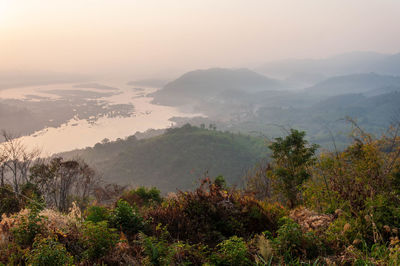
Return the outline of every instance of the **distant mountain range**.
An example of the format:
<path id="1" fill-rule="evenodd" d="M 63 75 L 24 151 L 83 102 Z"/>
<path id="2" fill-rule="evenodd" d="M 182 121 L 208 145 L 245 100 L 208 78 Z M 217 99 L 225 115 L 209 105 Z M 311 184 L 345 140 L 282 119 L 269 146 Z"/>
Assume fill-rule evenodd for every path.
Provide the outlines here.
<path id="1" fill-rule="evenodd" d="M 400 87 L 400 77 L 384 75 L 381 75 L 373 73 L 365 73 L 361 74 L 354 74 L 350 75 L 340 76 L 329 78 L 323 81 L 318 83 L 311 87 L 305 90 L 311 93 L 330 95 L 336 95 L 354 93 L 365 93 L 371 91 L 375 91 L 377 94 L 379 90 L 385 88 L 385 91 L 381 92 L 390 92 L 390 88 L 395 91 Z"/>
<path id="2" fill-rule="evenodd" d="M 372 52 L 353 52 L 338 55 L 322 59 L 315 59 L 285 60 L 267 63 L 255 69 L 258 72 L 268 75 L 285 79 L 288 78 L 292 80 L 298 77 L 298 80 L 313 77 L 314 77 L 314 81 L 319 79 L 324 76 L 326 77 L 359 73 L 367 73 L 372 72 L 385 75 L 400 75 L 400 53 L 391 55 Z"/>
<path id="3" fill-rule="evenodd" d="M 166 104 L 178 106 L 187 104 L 192 106 L 196 112 L 207 115 L 208 119 L 220 122 L 221 128 L 236 132 L 258 132 L 270 135 L 275 131 L 276 125 L 299 128 L 308 132 L 311 140 L 325 146 L 331 142 L 330 133 L 327 128 L 331 129 L 344 147 L 348 139 L 342 135 L 350 130 L 342 120 L 348 116 L 356 120 L 369 132 L 379 134 L 386 128 L 396 115 L 400 115 L 400 76 L 369 72 L 362 72 L 373 68 L 388 71 L 392 69 L 392 74 L 396 72 L 397 55 L 384 55 L 376 53 L 353 53 L 345 55 L 341 55 L 323 60 L 307 60 L 291 62 L 287 62 L 287 71 L 297 68 L 307 71 L 321 70 L 322 74 L 299 74 L 283 81 L 272 79 L 247 69 L 212 69 L 192 71 L 169 83 L 162 89 L 154 94 L 156 103 Z M 294 91 L 289 87 L 295 83 L 300 84 L 313 84 Z"/>

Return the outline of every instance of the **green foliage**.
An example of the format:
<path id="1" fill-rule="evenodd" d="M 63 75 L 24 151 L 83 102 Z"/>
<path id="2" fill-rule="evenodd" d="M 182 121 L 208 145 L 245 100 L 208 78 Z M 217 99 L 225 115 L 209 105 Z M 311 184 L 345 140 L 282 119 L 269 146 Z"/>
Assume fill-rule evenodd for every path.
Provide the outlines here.
<path id="1" fill-rule="evenodd" d="M 178 189 L 183 190 L 194 189 L 198 184 L 198 180 L 206 171 L 211 176 L 223 175 L 229 184 L 241 184 L 243 172 L 250 168 L 258 161 L 267 155 L 263 138 L 250 137 L 245 135 L 204 129 L 188 125 L 183 127 L 170 129 L 162 135 L 133 141 L 128 139 L 118 142 L 111 142 L 107 144 L 99 144 L 94 148 L 68 153 L 68 157 L 78 156 L 87 161 L 91 161 L 94 167 L 103 173 L 110 181 L 128 185 L 133 179 L 137 185 L 150 187 L 155 185 L 164 193 L 173 192 Z"/>
<path id="2" fill-rule="evenodd" d="M 373 221 L 376 226 L 378 230 L 383 231 L 385 226 L 393 228 L 400 228 L 400 207 L 398 204 L 394 204 L 393 199 L 392 201 L 393 196 L 389 196 L 384 194 L 380 194 L 373 198 L 374 199 L 369 199 L 366 203 L 366 210 L 368 210 L 371 222 Z"/>
<path id="3" fill-rule="evenodd" d="M 359 247 L 360 243 L 365 243 L 369 249 L 376 244 L 387 244 L 398 236 L 398 230 L 400 226 L 400 197 L 396 190 L 397 184 L 397 174 L 400 164 L 399 156 L 400 152 L 400 140 L 395 133 L 397 129 L 393 128 L 379 139 L 375 139 L 356 127 L 354 134 L 354 143 L 341 152 L 322 154 L 313 172 L 313 178 L 305 185 L 304 193 L 305 201 L 308 205 L 322 212 L 334 213 L 336 209 L 341 213 L 337 219 L 333 221 L 326 232 L 326 239 L 337 249 L 352 245 Z"/>
<path id="4" fill-rule="evenodd" d="M 227 186 L 225 178 L 222 176 L 220 175 L 216 177 L 214 181 L 214 184 L 218 187 L 222 189 L 227 189 Z"/>
<path id="5" fill-rule="evenodd" d="M 281 193 L 284 198 L 288 201 L 289 207 L 294 208 L 299 202 L 300 186 L 311 176 L 308 168 L 315 162 L 314 154 L 318 146 L 314 144 L 309 146 L 307 141 L 304 139 L 305 133 L 291 128 L 289 135 L 284 138 L 279 137 L 271 144 L 269 146 L 273 153 L 271 157 L 274 159 L 273 169 L 271 171 L 271 176 L 274 181 L 274 186 L 277 191 Z"/>
<path id="6" fill-rule="evenodd" d="M 95 223 L 89 221 L 84 224 L 82 231 L 82 241 L 84 246 L 86 250 L 85 253 L 86 257 L 90 260 L 94 260 L 99 259 L 109 254 L 114 247 L 117 243 L 119 238 L 115 230 L 108 227 L 107 222 L 103 221 Z"/>
<path id="7" fill-rule="evenodd" d="M 144 223 L 143 219 L 139 214 L 136 209 L 133 208 L 130 204 L 123 200 L 119 200 L 111 218 L 111 223 L 114 227 L 119 229 L 123 232 L 129 235 L 135 234 L 144 229 Z"/>
<path id="8" fill-rule="evenodd" d="M 22 248 L 19 244 L 14 243 L 10 243 L 12 244 L 7 245 L 7 247 L 0 248 L 0 265 L 22 265 L 26 264 L 26 260 L 27 254 L 30 250 Z"/>
<path id="9" fill-rule="evenodd" d="M 248 249 L 244 240 L 236 236 L 234 236 L 226 240 L 225 240 L 217 245 L 217 253 L 213 254 L 212 258 L 213 264 L 223 266 L 236 265 L 240 266 L 243 265 L 251 265 L 251 260 L 250 262 L 249 256 Z"/>
<path id="10" fill-rule="evenodd" d="M 0 187 L 0 216 L 3 214 L 10 215 L 10 214 L 18 212 L 20 209 L 20 203 L 18 199 L 13 191 L 11 186 L 7 186 L 3 187 Z"/>
<path id="11" fill-rule="evenodd" d="M 277 235 L 275 239 L 273 239 L 273 243 L 279 255 L 283 256 L 286 262 L 290 261 L 294 258 L 307 258 L 309 259 L 317 257 L 321 253 L 323 253 L 323 247 L 321 241 L 311 232 L 303 234 L 299 225 L 291 219 L 287 217 L 283 217 L 280 221 L 281 225 L 277 231 Z"/>
<path id="12" fill-rule="evenodd" d="M 73 265 L 73 258 L 67 251 L 65 247 L 54 239 L 50 237 L 44 238 L 39 237 L 35 239 L 35 242 L 33 243 L 32 250 L 28 253 L 27 258 L 29 265 L 38 266 L 66 265 Z"/>
<path id="13" fill-rule="evenodd" d="M 325 183 L 323 187 L 325 193 L 321 194 L 320 201 L 337 201 L 338 199 L 345 203 L 346 207 L 354 212 L 362 211 L 366 209 L 366 203 L 373 199 L 376 195 L 381 194 L 390 199 L 394 203 L 399 203 L 399 201 L 393 192 L 393 185 L 395 188 L 395 173 L 396 169 L 399 164 L 397 152 L 397 148 L 392 148 L 393 150 L 389 152 L 384 152 L 388 145 L 396 144 L 397 140 L 393 140 L 383 137 L 379 140 L 372 140 L 371 136 L 362 132 L 355 136 L 355 142 L 341 153 L 328 153 L 321 155 L 320 161 L 314 175 L 317 182 L 321 179 Z"/>
<path id="14" fill-rule="evenodd" d="M 325 237 L 327 241 L 333 245 L 336 249 L 340 249 L 342 247 L 347 245 L 351 245 L 356 239 L 361 239 L 362 237 L 361 229 L 359 223 L 356 218 L 344 214 L 332 222 L 329 226 L 325 233 Z"/>
<path id="15" fill-rule="evenodd" d="M 304 142 L 304 133 L 292 130 L 287 138 L 279 138 L 272 145 L 274 163 L 259 169 L 264 177 L 274 177 L 274 188 L 255 196 L 250 190 L 242 191 L 227 187 L 224 177 L 219 176 L 212 181 L 208 178 L 201 180 L 201 185 L 193 191 L 180 191 L 162 199 L 158 189 L 141 187 L 127 192 L 118 200 L 113 210 L 98 206 L 91 206 L 85 211 L 86 221 L 48 211 L 48 218 L 39 215 L 44 203 L 38 197 L 35 184 L 21 185 L 21 191 L 33 199 L 29 204 L 29 212 L 24 211 L 14 216 L 4 218 L 0 223 L 0 264 L 63 265 L 72 264 L 72 253 L 76 264 L 177 265 L 316 265 L 324 264 L 351 265 L 400 265 L 400 197 L 399 193 L 400 137 L 389 138 L 384 136 L 378 141 L 367 135 L 358 138 L 344 151 L 319 155 L 317 163 L 314 156 L 316 147 Z M 13 200 L 13 194 L 0 189 L 0 200 L 6 203 Z M 196 133 L 199 129 L 186 125 L 183 130 Z M 5 204 L 2 211 L 12 210 L 13 204 Z M 303 203 L 307 205 L 291 211 L 290 207 Z M 183 129 L 171 129 L 166 133 L 173 135 Z M 19 208 L 27 203 L 18 198 Z M 284 200 L 289 201 L 288 207 L 281 205 Z M 289 199 L 288 191 L 297 194 Z M 278 202 L 272 196 L 278 191 Z M 266 183 L 262 188 L 270 187 L 270 183 Z"/>
<path id="16" fill-rule="evenodd" d="M 192 245 L 178 241 L 171 246 L 171 249 L 173 249 L 173 260 L 176 265 L 208 265 L 209 261 L 210 261 L 209 256 L 209 250 L 208 246 L 202 244 L 198 244 Z"/>
<path id="17" fill-rule="evenodd" d="M 170 264 L 172 255 L 170 253 L 169 247 L 166 242 L 165 242 L 154 237 L 144 237 L 143 241 L 142 242 L 144 248 L 144 252 L 147 257 L 147 262 L 151 265 L 168 265 Z"/>
<path id="18" fill-rule="evenodd" d="M 289 209 L 285 208 L 284 206 L 277 202 L 272 203 L 268 202 L 263 202 L 262 205 L 263 208 L 266 213 L 268 213 L 269 218 L 270 217 L 272 224 L 278 225 L 281 218 L 282 218 L 289 215 Z"/>
<path id="19" fill-rule="evenodd" d="M 163 229 L 159 224 L 156 228 L 156 230 L 160 237 L 148 236 L 144 234 L 140 235 L 142 244 L 144 249 L 144 253 L 146 256 L 145 260 L 144 260 L 146 264 L 153 265 L 170 265 L 172 261 L 173 254 L 173 250 L 168 246 L 167 238 L 169 234 L 165 227 Z"/>
<path id="20" fill-rule="evenodd" d="M 148 188 L 142 186 L 124 193 L 121 198 L 122 199 L 128 202 L 129 204 L 139 206 L 148 206 L 160 204 L 162 200 L 160 193 L 160 189 L 159 191 L 156 187 Z"/>
<path id="21" fill-rule="evenodd" d="M 37 235 L 44 232 L 45 228 L 44 227 L 44 223 L 45 217 L 41 216 L 40 212 L 43 206 L 33 201 L 29 204 L 29 213 L 27 217 L 21 216 L 17 226 L 12 229 L 12 233 L 16 243 L 22 246 L 30 246 L 33 242 L 36 236 Z"/>
<path id="22" fill-rule="evenodd" d="M 90 206 L 86 211 L 86 219 L 84 220 L 89 221 L 95 223 L 103 221 L 108 221 L 110 217 L 110 214 L 108 209 L 104 207 L 100 206 Z"/>

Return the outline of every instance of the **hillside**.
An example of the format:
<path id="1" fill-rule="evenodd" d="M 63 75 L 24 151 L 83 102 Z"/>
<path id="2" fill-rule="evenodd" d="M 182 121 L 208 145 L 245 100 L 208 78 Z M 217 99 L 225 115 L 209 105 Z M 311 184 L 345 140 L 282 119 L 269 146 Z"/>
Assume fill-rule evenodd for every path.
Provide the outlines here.
<path id="1" fill-rule="evenodd" d="M 351 93 L 362 93 L 386 87 L 396 86 L 400 86 L 400 77 L 383 75 L 379 75 L 374 73 L 365 73 L 361 74 L 357 74 L 342 76 L 333 77 L 318 83 L 315 85 L 307 89 L 308 92 L 313 93 L 328 95 L 337 95 Z"/>
<path id="2" fill-rule="evenodd" d="M 281 84 L 276 80 L 271 79 L 247 69 L 234 69 L 212 68 L 212 69 L 189 71 L 177 79 L 167 84 L 160 90 L 153 94 L 155 103 L 170 105 L 184 105 L 194 101 L 207 100 L 215 97 L 224 92 L 234 91 L 253 92 L 268 90 L 275 90 L 281 88 Z"/>
<path id="3" fill-rule="evenodd" d="M 163 135 L 140 140 L 133 136 L 123 140 L 95 145 L 95 147 L 61 154 L 65 157 L 79 156 L 102 172 L 106 181 L 128 184 L 151 186 L 156 186 L 164 192 L 173 192 L 177 189 L 185 189 L 192 188 L 196 183 L 207 171 L 210 176 L 224 175 L 229 184 L 241 184 L 243 175 L 259 160 L 266 156 L 267 149 L 264 145 L 263 139 L 255 138 L 237 134 L 219 132 L 186 125 L 180 128 L 170 129 Z"/>

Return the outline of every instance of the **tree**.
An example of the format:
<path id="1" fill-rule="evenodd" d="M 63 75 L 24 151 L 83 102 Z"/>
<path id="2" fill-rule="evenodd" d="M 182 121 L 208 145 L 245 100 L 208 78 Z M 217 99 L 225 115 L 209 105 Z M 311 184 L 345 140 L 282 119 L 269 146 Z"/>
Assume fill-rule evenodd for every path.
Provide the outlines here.
<path id="1" fill-rule="evenodd" d="M 54 158 L 47 163 L 45 162 L 34 165 L 31 169 L 31 173 L 30 180 L 37 185 L 42 194 L 44 195 L 47 205 L 56 207 L 59 211 L 66 212 L 71 205 L 73 201 L 77 201 L 80 208 L 83 209 L 86 205 L 90 195 L 94 194 L 94 190 L 100 181 L 94 170 L 90 168 L 87 164 L 82 161 L 76 160 L 69 160 L 65 161 L 61 158 Z"/>
<path id="2" fill-rule="evenodd" d="M 36 149 L 29 149 L 23 144 L 21 140 L 10 134 L 4 131 L 3 130 L 1 138 L 5 141 L 0 144 L 0 173 L 1 185 L 3 188 L 6 182 L 7 181 L 11 182 L 14 192 L 18 194 L 20 193 L 20 186 L 29 182 L 28 177 L 30 167 L 35 161 L 39 160 L 40 150 Z"/>
<path id="3" fill-rule="evenodd" d="M 257 164 L 251 169 L 247 173 L 245 177 L 245 191 L 252 194 L 256 198 L 260 200 L 265 200 L 271 197 L 272 190 L 270 177 L 268 175 L 271 169 L 271 164 L 266 158 Z"/>
<path id="4" fill-rule="evenodd" d="M 268 172 L 273 182 L 274 189 L 286 199 L 290 208 L 294 207 L 298 204 L 300 193 L 299 194 L 300 187 L 310 176 L 310 168 L 315 162 L 315 153 L 318 147 L 317 144 L 309 145 L 307 140 L 304 139 L 305 135 L 305 132 L 291 129 L 289 135 L 284 138 L 276 138 L 269 146 L 273 153 L 271 157 L 274 159 L 272 169 Z"/>

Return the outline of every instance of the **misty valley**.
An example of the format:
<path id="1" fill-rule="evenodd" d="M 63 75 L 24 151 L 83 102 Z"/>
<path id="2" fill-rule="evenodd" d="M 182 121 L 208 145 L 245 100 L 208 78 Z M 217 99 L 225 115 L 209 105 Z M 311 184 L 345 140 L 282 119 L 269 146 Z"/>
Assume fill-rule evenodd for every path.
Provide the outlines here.
<path id="1" fill-rule="evenodd" d="M 238 0 L 149 0 L 145 1 L 109 0 L 84 1 L 80 0 L 0 0 L 0 265 L 43 266 L 137 265 L 152 266 L 390 266 L 400 264 L 400 0 L 264 0 L 260 1 Z"/>
<path id="2" fill-rule="evenodd" d="M 375 56 L 373 61 L 370 53 L 352 53 L 328 59 L 302 63 L 301 70 L 309 69 L 310 73 L 299 74 L 299 67 L 294 61 L 291 70 L 286 61 L 284 71 L 278 66 L 266 66 L 255 70 L 214 68 L 187 72 L 173 81 L 148 80 L 124 82 L 114 81 L 50 84 L 4 89 L 0 91 L 0 121 L 3 129 L 17 136 L 30 148 L 38 147 L 48 156 L 62 153 L 66 158 L 81 157 L 101 171 L 105 180 L 121 184 L 160 186 L 166 192 L 193 187 L 203 174 L 224 175 L 230 184 L 241 186 L 243 182 L 242 177 L 264 156 L 262 152 L 252 151 L 245 161 L 232 158 L 233 151 L 225 150 L 224 163 L 227 167 L 220 166 L 217 157 L 219 151 L 217 139 L 222 136 L 246 136 L 252 140 L 248 143 L 241 143 L 243 151 L 251 147 L 251 141 L 261 142 L 281 136 L 289 127 L 306 131 L 308 141 L 321 145 L 323 149 L 344 149 L 351 141 L 350 134 L 354 121 L 367 132 L 380 136 L 400 115 L 400 77 L 396 76 L 400 59 L 399 55 Z M 187 135 L 183 128 L 180 137 L 170 146 L 162 146 L 171 136 L 165 133 L 165 129 L 178 128 L 188 123 L 199 129 L 199 134 Z M 210 140 L 197 148 L 197 144 L 201 144 L 204 130 L 220 132 L 216 135 L 210 131 Z M 382 68 L 382 60 L 390 60 L 393 68 Z M 167 173 L 171 179 L 184 178 L 178 182 L 174 182 L 156 173 Z M 308 80 L 306 85 L 303 77 L 316 76 L 320 78 Z M 361 66 L 372 72 L 359 73 Z M 155 148 L 160 159 L 150 154 Z M 281 77 L 280 79 L 268 77 L 268 73 Z M 172 162 L 172 157 L 161 155 L 176 154 Z M 355 65 L 345 72 L 345 66 Z M 133 138 L 139 142 L 130 144 Z M 146 148 L 151 142 L 154 148 Z M 241 167 L 235 171 L 233 165 Z M 146 161 L 150 166 L 143 166 Z M 163 165 L 172 169 L 166 170 Z"/>

